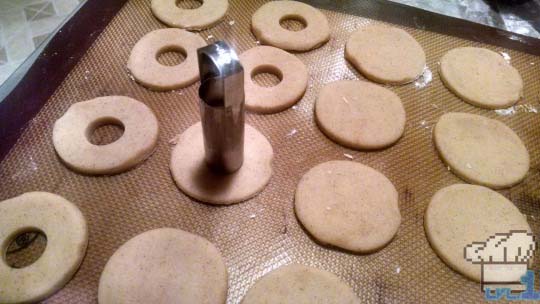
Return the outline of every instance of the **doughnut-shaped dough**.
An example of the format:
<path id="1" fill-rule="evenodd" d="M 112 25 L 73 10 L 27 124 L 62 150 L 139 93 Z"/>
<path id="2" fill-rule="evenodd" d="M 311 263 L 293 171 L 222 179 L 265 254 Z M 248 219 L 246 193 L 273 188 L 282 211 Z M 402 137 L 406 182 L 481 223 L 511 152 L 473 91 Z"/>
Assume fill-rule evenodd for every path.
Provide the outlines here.
<path id="1" fill-rule="evenodd" d="M 525 217 L 513 203 L 497 192 L 481 186 L 461 184 L 456 184 L 440 190 L 434 195 L 429 204 L 425 216 L 424 224 L 428 240 L 436 253 L 448 266 L 470 279 L 480 282 L 481 278 L 481 266 L 466 260 L 464 256 L 465 247 L 474 242 L 484 242 L 490 237 L 500 233 L 508 233 L 512 230 L 532 231 Z M 519 281 L 519 277 L 509 277 L 506 281 Z M 524 244 L 522 248 L 528 248 Z"/>
<path id="2" fill-rule="evenodd" d="M 107 263 L 100 278 L 98 293 L 98 304 L 113 304 L 124 303 L 139 304 L 158 303 L 162 304 L 185 303 L 222 304 L 226 301 L 228 281 L 227 269 L 219 251 L 212 243 L 201 237 L 181 230 L 169 228 L 162 228 L 145 232 L 134 237 L 121 246 L 112 256 Z"/>
<path id="3" fill-rule="evenodd" d="M 0 303 L 24 303 L 35 302 L 45 299 L 63 287 L 72 277 L 80 266 L 86 251 L 88 240 L 88 233 L 86 221 L 82 213 L 75 205 L 58 195 L 45 192 L 29 192 L 13 198 L 0 202 Z M 47 237 L 47 244 L 43 253 L 34 263 L 19 269 L 12 268 L 4 261 L 4 255 L 12 240 L 19 234 L 34 230 L 40 231 Z"/>
<path id="4" fill-rule="evenodd" d="M 282 111 L 290 107 L 300 100 L 304 94 L 306 90 L 308 82 L 308 70 L 304 63 L 295 56 L 280 49 L 269 46 L 257 46 L 241 54 L 239 58 L 244 69 L 246 108 L 250 111 L 263 114 L 269 114 Z M 258 85 L 253 81 L 252 77 L 259 73 L 264 73 L 264 72 L 276 74 L 280 79 L 280 83 L 272 87 L 263 87 Z"/>
<path id="5" fill-rule="evenodd" d="M 360 304 L 359 300 L 351 288 L 335 275 L 329 272 L 302 265 L 293 264 L 281 267 L 271 272 L 260 279 L 250 288 L 241 303 L 244 304 L 279 304 L 283 303 L 306 304 Z"/>
<path id="6" fill-rule="evenodd" d="M 309 170 L 300 181 L 295 194 L 295 211 L 298 218 L 305 228 L 320 242 L 356 252 L 371 252 L 381 248 L 391 241 L 398 229 L 401 221 L 401 217 L 398 205 L 398 194 L 393 184 L 386 176 L 375 170 L 359 163 L 348 161 L 331 161 L 317 165 Z"/>
<path id="7" fill-rule="evenodd" d="M 298 51 L 307 51 L 317 48 L 327 42 L 330 38 L 330 30 L 328 22 L 324 14 L 317 9 L 307 4 L 295 1 L 272 1 L 263 5 L 256 11 L 252 17 L 252 30 L 254 34 L 261 43 L 271 45 L 285 50 Z M 291 31 L 286 29 L 281 26 L 280 21 L 292 18 L 302 20 L 306 27 L 299 31 Z"/>
<path id="8" fill-rule="evenodd" d="M 528 172 L 530 163 L 529 154 L 521 139 L 508 127 L 501 122 L 478 115 L 465 113 L 447 113 L 442 116 L 434 127 L 433 136 L 435 145 L 443 161 L 451 168 L 454 173 L 468 182 L 483 185 L 495 189 L 510 187 L 522 181 Z"/>
<path id="9" fill-rule="evenodd" d="M 184 9 L 177 6 L 177 0 L 152 0 L 151 5 L 152 12 L 156 18 L 171 27 L 175 27 L 190 30 L 200 30 L 211 27 L 220 21 L 226 14 L 228 7 L 228 0 L 204 0 L 200 7 L 193 9 Z"/>
<path id="10" fill-rule="evenodd" d="M 406 113 L 399 97 L 393 92 L 383 87 L 364 81 L 337 81 L 324 86 L 319 95 L 315 105 L 315 113 L 317 125 L 328 137 L 340 144 L 355 149 L 378 149 L 386 147 L 396 142 L 402 135 L 405 129 Z"/>
<path id="11" fill-rule="evenodd" d="M 273 149 L 267 139 L 257 130 L 246 124 L 245 131 L 244 161 L 242 167 L 234 173 L 225 175 L 213 173 L 206 165 L 202 130 L 202 126 L 200 122 L 193 125 L 181 134 L 178 142 L 172 152 L 170 167 L 173 178 L 180 189 L 186 194 L 194 199 L 213 204 L 231 204 L 247 200 L 261 192 L 268 183 L 272 175 L 272 169 Z"/>
<path id="12" fill-rule="evenodd" d="M 160 91 L 172 90 L 188 86 L 199 80 L 199 75 L 197 53 L 197 49 L 207 45 L 203 38 L 198 35 L 179 29 L 160 29 L 148 33 L 139 40 L 132 49 L 127 65 L 127 67 L 137 82 L 153 90 Z M 162 65 L 157 59 L 160 54 L 170 51 L 179 51 L 185 55 L 185 60 L 180 64 L 173 66 Z"/>
<path id="13" fill-rule="evenodd" d="M 89 174 L 113 174 L 125 171 L 135 166 L 150 156 L 153 152 L 157 144 L 159 129 L 157 119 L 150 108 L 141 102 L 125 96 L 107 96 L 73 104 L 63 116 L 55 122 L 53 130 L 53 144 L 59 156 L 68 167 L 79 172 Z M 111 123 L 120 124 L 124 127 L 124 133 L 118 140 L 106 145 L 94 145 L 87 138 L 97 127 Z"/>
<path id="14" fill-rule="evenodd" d="M 518 71 L 513 67 L 499 54 L 488 49 L 471 47 L 461 47 L 449 51 L 441 58 L 440 65 L 440 73 L 441 79 L 447 88 L 463 100 L 473 105 L 484 108 L 493 109 L 498 109 L 510 107 L 514 104 L 522 97 L 523 85 L 522 79 Z"/>
<path id="15" fill-rule="evenodd" d="M 426 62 L 425 54 L 421 46 L 412 36 L 402 29 L 381 25 L 369 25 L 360 28 L 352 34 L 346 44 L 345 51 L 345 56 L 347 60 L 367 78 L 375 82 L 391 84 L 401 84 L 410 82 L 418 78 L 423 72 Z"/>

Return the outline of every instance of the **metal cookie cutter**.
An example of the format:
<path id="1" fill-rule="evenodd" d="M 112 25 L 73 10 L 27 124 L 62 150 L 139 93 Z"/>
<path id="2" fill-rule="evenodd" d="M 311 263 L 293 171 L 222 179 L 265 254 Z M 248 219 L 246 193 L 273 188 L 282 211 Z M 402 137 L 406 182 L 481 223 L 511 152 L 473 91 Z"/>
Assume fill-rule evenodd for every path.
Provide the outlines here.
<path id="1" fill-rule="evenodd" d="M 243 69 L 234 50 L 222 40 L 197 50 L 201 85 L 199 89 L 201 119 L 203 131 L 206 163 L 213 171 L 226 174 L 235 172 L 242 166 L 244 155 L 244 74 Z"/>

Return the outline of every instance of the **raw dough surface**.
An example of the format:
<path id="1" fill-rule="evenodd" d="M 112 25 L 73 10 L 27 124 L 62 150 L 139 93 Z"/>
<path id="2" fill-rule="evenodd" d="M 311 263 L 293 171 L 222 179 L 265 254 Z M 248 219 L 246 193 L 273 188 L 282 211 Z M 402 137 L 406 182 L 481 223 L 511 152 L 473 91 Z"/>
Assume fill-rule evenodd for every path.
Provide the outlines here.
<path id="1" fill-rule="evenodd" d="M 465 113 L 447 113 L 442 116 L 434 127 L 433 136 L 436 147 L 441 157 L 454 173 L 468 182 L 483 185 L 495 189 L 510 187 L 522 181 L 528 172 L 530 163 L 528 151 L 521 140 L 511 129 L 501 122 L 478 115 Z"/>
<path id="2" fill-rule="evenodd" d="M 82 213 L 74 204 L 55 194 L 44 192 L 29 192 L 13 198 L 0 202 L 0 303 L 24 303 L 37 302 L 48 297 L 63 287 L 72 277 L 79 267 L 84 257 L 88 242 L 88 231 L 86 221 Z M 47 244 L 43 253 L 34 263 L 22 268 L 12 268 L 5 262 L 4 254 L 13 239 L 18 235 L 33 230 L 41 231 L 47 237 Z"/>
<path id="3" fill-rule="evenodd" d="M 359 300 L 351 288 L 335 275 L 329 272 L 302 265 L 293 264 L 282 267 L 269 273 L 257 281 L 254 286 L 250 288 L 241 303 L 244 304 L 354 304 L 359 304 Z"/>
<path id="4" fill-rule="evenodd" d="M 441 79 L 448 89 L 465 101 L 473 105 L 484 108 L 493 109 L 507 108 L 513 105 L 522 97 L 523 83 L 522 79 L 518 71 L 513 67 L 499 54 L 488 49 L 471 47 L 461 47 L 449 51 L 441 58 L 440 65 L 440 73 Z"/>
<path id="5" fill-rule="evenodd" d="M 268 46 L 259 46 L 251 49 L 241 54 L 239 58 L 244 69 L 246 108 L 250 111 L 263 114 L 268 114 L 282 111 L 292 106 L 300 100 L 305 93 L 308 83 L 308 70 L 304 63 L 295 56 L 280 49 Z M 272 73 L 278 75 L 281 80 L 280 83 L 272 87 L 264 87 L 260 86 L 253 81 L 252 77 L 259 73 L 265 72 Z"/>
<path id="6" fill-rule="evenodd" d="M 137 304 L 158 303 L 162 304 L 177 303 L 222 304 L 226 301 L 228 285 L 228 279 L 227 270 L 219 250 L 212 243 L 201 237 L 181 230 L 169 228 L 162 228 L 144 232 L 131 239 L 121 246 L 112 256 L 107 263 L 100 278 L 98 294 L 98 303 L 103 304 L 113 304 L 124 303 Z"/>
<path id="7" fill-rule="evenodd" d="M 151 5 L 152 12 L 156 18 L 171 27 L 175 27 L 190 30 L 200 30 L 211 27 L 220 21 L 226 14 L 228 7 L 228 0 L 204 0 L 199 8 L 191 9 L 184 9 L 177 6 L 177 0 L 152 0 Z"/>
<path id="8" fill-rule="evenodd" d="M 351 161 L 331 161 L 317 165 L 309 170 L 300 181 L 295 194 L 295 211 L 298 218 L 305 228 L 321 243 L 336 246 L 354 252 L 370 252 L 380 249 L 390 242 L 398 230 L 401 221 L 401 217 L 398 205 L 398 194 L 392 182 L 381 173 L 367 166 Z"/>
<path id="9" fill-rule="evenodd" d="M 393 92 L 380 86 L 364 81 L 337 81 L 324 86 L 319 95 L 315 105 L 315 115 L 318 126 L 328 137 L 340 144 L 355 149 L 378 149 L 386 147 L 394 143 L 402 136 L 405 126 L 406 114 L 400 98 Z"/>
<path id="10" fill-rule="evenodd" d="M 521 230 L 532 231 L 524 216 L 514 204 L 498 193 L 482 186 L 457 184 L 439 190 L 432 198 L 425 215 L 424 223 L 427 236 L 430 243 L 434 250 L 445 263 L 456 271 L 475 281 L 481 281 L 481 266 L 465 260 L 464 247 L 475 242 L 485 242 L 489 237 L 499 233 L 507 233 L 511 230 Z"/>
<path id="11" fill-rule="evenodd" d="M 409 34 L 404 30 L 383 25 L 370 25 L 360 28 L 352 34 L 346 44 L 345 51 L 345 56 L 348 61 L 366 77 L 375 82 L 391 84 L 401 84 L 411 82 L 421 75 L 426 65 L 426 58 L 422 46 Z"/>
<path id="12" fill-rule="evenodd" d="M 152 154 L 157 144 L 159 129 L 157 119 L 150 108 L 141 102 L 125 96 L 107 96 L 73 104 L 63 116 L 56 121 L 53 130 L 53 141 L 55 149 L 62 160 L 67 166 L 76 171 L 89 174 L 113 174 L 125 171 L 139 164 Z M 88 140 L 89 134 L 98 127 L 111 123 L 124 125 L 124 134 L 116 141 L 106 145 L 94 145 Z"/>
<path id="13" fill-rule="evenodd" d="M 207 45 L 203 38 L 198 35 L 179 29 L 173 29 L 160 29 L 148 33 L 139 40 L 132 49 L 127 65 L 135 80 L 144 86 L 157 91 L 164 91 L 187 87 L 188 86 L 199 80 L 199 75 L 197 53 L 197 49 Z M 173 66 L 162 65 L 157 59 L 159 55 L 171 51 L 182 52 L 185 56 L 185 60 L 180 64 Z"/>
<path id="14" fill-rule="evenodd" d="M 252 31 L 257 38 L 261 43 L 271 45 L 285 50 L 298 51 L 308 51 L 319 47 L 325 43 L 330 39 L 330 30 L 328 22 L 324 14 L 317 9 L 307 4 L 295 1 L 272 1 L 263 5 L 256 11 L 252 17 Z M 299 31 L 292 31 L 281 27 L 280 20 L 293 19 L 301 20 L 307 26 Z"/>
<path id="15" fill-rule="evenodd" d="M 257 130 L 246 124 L 245 129 L 244 163 L 240 169 L 232 174 L 224 175 L 216 174 L 209 170 L 204 159 L 205 155 L 201 122 L 195 124 L 182 133 L 172 153 L 170 167 L 173 178 L 180 189 L 186 194 L 194 199 L 213 204 L 232 204 L 247 200 L 253 197 L 263 190 L 270 180 L 272 172 L 273 149 L 267 139 Z"/>

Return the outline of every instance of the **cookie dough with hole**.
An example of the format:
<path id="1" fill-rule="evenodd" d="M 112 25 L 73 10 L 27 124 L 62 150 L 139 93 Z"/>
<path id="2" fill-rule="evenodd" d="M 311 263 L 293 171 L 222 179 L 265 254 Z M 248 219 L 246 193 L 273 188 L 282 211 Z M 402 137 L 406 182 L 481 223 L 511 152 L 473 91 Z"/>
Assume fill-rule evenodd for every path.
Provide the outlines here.
<path id="1" fill-rule="evenodd" d="M 330 39 L 330 29 L 327 19 L 323 13 L 317 9 L 307 4 L 295 1 L 272 1 L 263 5 L 256 11 L 252 17 L 251 29 L 254 34 L 261 43 L 292 51 L 308 51 L 319 47 L 325 43 Z M 288 19 L 299 20 L 307 26 L 299 31 L 293 31 L 286 29 L 281 26 L 280 22 Z"/>
<path id="2" fill-rule="evenodd" d="M 345 58 L 359 71 L 367 78 L 376 82 L 388 84 L 402 84 L 410 82 L 418 78 L 423 72 L 426 62 L 426 57 L 423 48 L 412 36 L 402 29 L 381 25 L 374 24 L 366 26 L 360 28 L 351 35 L 346 44 L 345 51 Z"/>
<path id="3" fill-rule="evenodd" d="M 267 274 L 257 281 L 248 291 L 241 304 L 277 304 L 284 303 L 307 304 L 360 304 L 359 299 L 348 285 L 335 275 L 329 272 L 311 267 L 295 264 L 283 266 Z"/>
<path id="4" fill-rule="evenodd" d="M 136 236 L 125 243 L 114 253 L 105 266 L 99 282 L 98 297 L 99 304 L 106 304 L 129 303 L 135 304 L 160 303 L 183 303 L 222 304 L 226 302 L 228 283 L 228 278 L 226 266 L 218 249 L 207 240 L 201 237 L 181 230 L 169 228 L 162 228 L 145 232 Z"/>
<path id="5" fill-rule="evenodd" d="M 430 201 L 425 216 L 424 223 L 427 237 L 432 247 L 437 254 L 448 266 L 470 279 L 480 282 L 481 278 L 481 266 L 468 261 L 464 257 L 464 251 L 466 246 L 475 242 L 485 242 L 489 237 L 499 233 L 508 233 L 512 230 L 532 231 L 525 217 L 513 203 L 497 192 L 481 186 L 460 184 L 456 184 L 439 190 Z M 519 280 L 518 278 L 508 278 L 508 281 Z"/>
<path id="6" fill-rule="evenodd" d="M 523 91 L 523 81 L 518 71 L 513 67 L 499 54 L 488 49 L 472 47 L 461 47 L 449 51 L 441 58 L 440 65 L 440 73 L 441 79 L 448 89 L 465 101 L 475 106 L 491 109 L 497 109 L 506 108 L 512 106 L 522 97 Z"/>
<path id="7" fill-rule="evenodd" d="M 239 58 L 244 69 L 245 81 L 245 92 L 246 108 L 250 111 L 262 114 L 268 114 L 280 112 L 292 106 L 300 100 L 305 93 L 308 83 L 308 71 L 306 65 L 299 59 L 295 56 L 280 49 L 269 46 L 258 46 L 247 51 L 241 54 Z M 271 87 L 263 87 L 254 82 L 252 77 L 260 73 L 270 73 L 276 75 L 280 80 L 279 84 Z"/>
<path id="8" fill-rule="evenodd" d="M 80 266 L 86 251 L 88 240 L 88 230 L 86 221 L 82 213 L 74 204 L 55 194 L 44 192 L 29 192 L 13 198 L 0 202 L 0 283 L 0 303 L 27 303 L 40 301 L 50 296 L 64 286 L 72 277 Z M 11 242 L 20 234 L 32 231 L 40 231 L 46 236 L 47 240 L 46 248 L 40 257 L 33 263 L 23 268 L 12 268 L 5 262 L 5 254 Z"/>
<path id="9" fill-rule="evenodd" d="M 202 5 L 193 9 L 186 9 L 178 7 L 177 4 L 178 0 L 152 0 L 151 5 L 151 10 L 155 17 L 170 27 L 175 27 L 190 30 L 200 30 L 211 27 L 220 21 L 225 16 L 228 9 L 228 0 L 207 0 L 201 1 Z"/>
<path id="10" fill-rule="evenodd" d="M 55 122 L 53 130 L 53 143 L 58 155 L 68 167 L 78 172 L 88 174 L 116 174 L 132 168 L 146 159 L 153 153 L 157 144 L 159 129 L 157 119 L 151 109 L 141 102 L 125 96 L 107 96 L 76 103 L 70 106 L 64 115 Z M 93 131 L 99 127 L 108 124 L 122 125 L 124 129 L 123 135 L 116 141 L 106 145 L 95 145 L 90 142 L 89 138 Z"/>
<path id="11" fill-rule="evenodd" d="M 372 168 L 352 161 L 330 161 L 318 165 L 309 170 L 300 180 L 295 195 L 295 211 L 298 218 L 305 228 L 321 243 L 331 245 L 354 252 L 366 253 L 375 251 L 380 249 L 390 242 L 398 230 L 401 221 L 401 217 L 398 203 L 398 193 L 391 181 L 384 175 Z"/>
<path id="12" fill-rule="evenodd" d="M 510 187 L 522 181 L 528 172 L 530 164 L 529 153 L 520 138 L 508 127 L 502 122 L 478 115 L 465 113 L 447 113 L 442 116 L 436 124 L 433 131 L 434 142 L 440 156 L 456 175 L 468 182 L 483 185 L 495 189 Z"/>
<path id="13" fill-rule="evenodd" d="M 270 180 L 272 172 L 273 148 L 263 134 L 249 125 L 245 125 L 245 132 L 244 161 L 242 167 L 236 172 L 229 174 L 220 174 L 212 172 L 206 165 L 202 130 L 202 126 L 200 122 L 191 126 L 180 135 L 178 142 L 172 152 L 170 167 L 173 178 L 180 189 L 187 195 L 197 200 L 211 204 L 226 205 L 241 202 L 253 197 L 263 190 Z"/>
<path id="14" fill-rule="evenodd" d="M 323 133 L 335 142 L 353 149 L 379 149 L 394 144 L 402 135 L 405 128 L 406 114 L 400 98 L 392 91 L 383 87 L 364 81 L 337 81 L 325 85 L 319 94 L 315 106 L 315 115 L 317 124 Z"/>
<path id="15" fill-rule="evenodd" d="M 198 35 L 179 29 L 160 29 L 148 33 L 139 40 L 132 49 L 127 65 L 128 69 L 137 82 L 150 89 L 158 91 L 164 91 L 182 88 L 189 86 L 199 80 L 199 74 L 197 54 L 197 49 L 207 45 L 203 38 Z M 185 60 L 178 65 L 170 66 L 162 64 L 157 60 L 158 56 L 167 52 L 180 52 L 185 56 Z"/>

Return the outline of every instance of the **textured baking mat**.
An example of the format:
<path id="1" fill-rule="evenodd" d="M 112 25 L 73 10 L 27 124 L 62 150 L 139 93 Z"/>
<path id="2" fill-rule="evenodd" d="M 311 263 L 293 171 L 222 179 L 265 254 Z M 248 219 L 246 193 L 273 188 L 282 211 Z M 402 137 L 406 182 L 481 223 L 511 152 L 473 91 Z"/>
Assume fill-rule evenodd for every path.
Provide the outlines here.
<path id="1" fill-rule="evenodd" d="M 540 58 L 518 52 L 412 28 L 404 28 L 424 46 L 433 80 L 428 83 L 415 83 L 391 88 L 402 98 L 407 114 L 407 127 L 403 138 L 394 146 L 378 152 L 360 152 L 347 149 L 332 142 L 317 129 L 313 119 L 313 105 L 318 92 L 325 83 L 342 79 L 364 79 L 343 59 L 343 46 L 352 31 L 375 20 L 324 10 L 332 30 L 332 39 L 320 49 L 296 55 L 309 66 L 310 80 L 306 95 L 295 107 L 275 115 L 247 115 L 247 121 L 268 137 L 275 151 L 274 174 L 268 187 L 258 196 L 244 203 L 226 207 L 215 207 L 193 201 L 176 188 L 168 168 L 171 150 L 170 139 L 199 120 L 197 92 L 198 85 L 167 93 L 152 92 L 138 85 L 127 75 L 126 64 L 131 48 L 146 32 L 165 27 L 151 15 L 149 1 L 135 0 L 127 3 L 96 41 L 31 123 L 0 166 L 0 199 L 6 199 L 28 191 L 47 191 L 59 194 L 78 205 L 87 218 L 90 232 L 88 252 L 80 269 L 68 285 L 45 302 L 52 303 L 96 303 L 99 276 L 107 260 L 120 245 L 137 234 L 157 227 L 175 227 L 206 237 L 221 250 L 229 270 L 229 286 L 228 303 L 238 303 L 256 280 L 269 271 L 289 263 L 303 263 L 333 272 L 351 285 L 364 303 L 478 303 L 484 299 L 479 285 L 452 271 L 435 254 L 427 242 L 423 227 L 423 215 L 430 198 L 438 189 L 462 181 L 454 176 L 439 159 L 432 143 L 431 132 L 434 124 L 444 112 L 460 111 L 479 114 L 502 121 L 518 133 L 530 151 L 531 169 L 523 183 L 501 193 L 513 201 L 527 217 L 537 236 L 540 231 L 540 115 L 534 111 L 540 108 Z M 294 190 L 302 174 L 315 165 L 328 160 L 348 160 L 348 156 L 359 162 L 372 166 L 390 178 L 398 189 L 403 220 L 396 238 L 384 249 L 370 255 L 356 255 L 318 245 L 305 232 L 295 217 L 293 209 Z M 62 165 L 55 153 L 51 138 L 53 123 L 75 102 L 112 94 L 134 97 L 151 107 L 160 121 L 160 139 L 156 152 L 143 164 L 126 173 L 112 176 L 91 177 L 74 173 Z M 525 83 L 525 96 L 514 111 L 493 111 L 478 109 L 459 100 L 442 85 L 437 72 L 439 59 L 448 50 L 460 46 L 483 46 L 508 54 L 514 67 L 520 71 Z M 250 15 L 264 2 L 232 0 L 228 17 L 214 28 L 200 33 L 207 41 L 225 40 L 241 52 L 258 45 L 249 28 Z"/>

